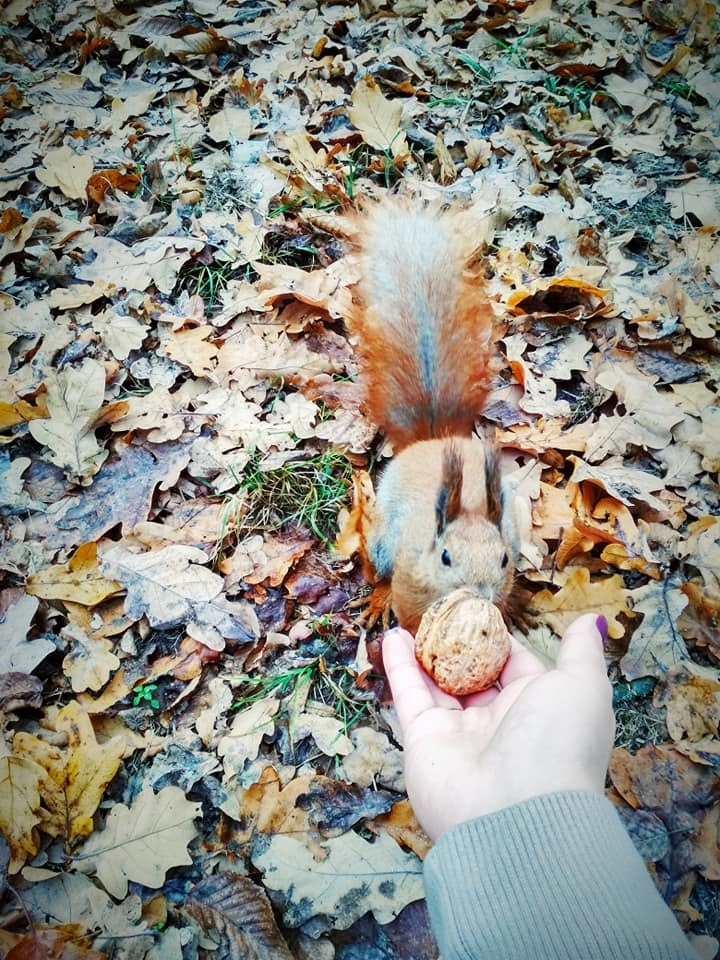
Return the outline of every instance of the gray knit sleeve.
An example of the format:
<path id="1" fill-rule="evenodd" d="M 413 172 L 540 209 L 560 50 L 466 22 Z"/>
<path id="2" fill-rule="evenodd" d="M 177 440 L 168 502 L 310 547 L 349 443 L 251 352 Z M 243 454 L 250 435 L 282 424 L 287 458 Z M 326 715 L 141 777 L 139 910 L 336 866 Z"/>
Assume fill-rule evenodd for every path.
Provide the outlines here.
<path id="1" fill-rule="evenodd" d="M 442 835 L 425 860 L 424 877 L 431 922 L 443 960 L 521 960 L 698 960 L 672 913 L 662 899 L 612 805 L 605 797 L 588 792 L 568 792 L 541 796 L 455 827 Z"/>

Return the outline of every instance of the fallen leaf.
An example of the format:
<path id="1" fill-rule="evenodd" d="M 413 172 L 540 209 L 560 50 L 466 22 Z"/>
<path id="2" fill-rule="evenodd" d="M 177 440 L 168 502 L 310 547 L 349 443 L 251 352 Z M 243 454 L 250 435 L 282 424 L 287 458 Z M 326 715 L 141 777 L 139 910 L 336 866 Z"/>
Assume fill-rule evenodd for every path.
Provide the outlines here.
<path id="1" fill-rule="evenodd" d="M 86 193 L 86 186 L 93 170 L 93 161 L 91 155 L 77 153 L 68 146 L 56 148 L 46 151 L 42 165 L 34 171 L 39 181 L 47 186 L 56 187 L 69 199 L 85 199 Z"/>
<path id="2" fill-rule="evenodd" d="M 29 594 L 47 599 L 59 599 L 94 607 L 105 599 L 121 591 L 123 585 L 102 575 L 97 556 L 97 544 L 90 542 L 78 547 L 68 563 L 55 565 L 32 575 L 27 578 L 27 590 Z"/>
<path id="3" fill-rule="evenodd" d="M 720 683 L 717 678 L 717 672 L 688 660 L 672 665 L 662 677 L 654 690 L 653 703 L 666 708 L 666 723 L 671 737 L 677 741 L 686 739 L 692 742 L 700 741 L 707 736 L 717 736 L 720 722 Z"/>
<path id="4" fill-rule="evenodd" d="M 184 902 L 184 909 L 207 931 L 219 931 L 228 941 L 232 956 L 245 958 L 249 960 L 293 960 L 293 956 L 278 929 L 271 904 L 264 890 L 250 879 L 234 873 L 220 872 L 195 886 Z"/>
<path id="5" fill-rule="evenodd" d="M 130 807 L 118 802 L 110 810 L 103 829 L 95 832 L 82 848 L 82 854 L 96 870 L 98 877 L 109 894 L 121 900 L 127 895 L 128 882 L 133 881 L 154 889 L 162 886 L 167 870 L 175 866 L 190 865 L 193 861 L 186 848 L 188 843 L 196 837 L 195 818 L 200 814 L 201 804 L 187 801 L 182 790 L 174 786 L 168 786 L 156 793 L 151 789 L 145 789 L 136 796 Z"/>
<path id="6" fill-rule="evenodd" d="M 91 833 L 94 827 L 93 817 L 102 799 L 105 789 L 117 772 L 126 747 L 120 737 L 98 745 L 89 715 L 73 700 L 48 722 L 49 728 L 67 735 L 67 746 L 62 748 L 24 731 L 16 732 L 13 742 L 13 752 L 19 758 L 27 759 L 43 768 L 41 783 L 43 805 L 40 814 L 42 829 L 51 836 L 64 837 L 69 845 Z"/>
<path id="7" fill-rule="evenodd" d="M 409 152 L 406 137 L 401 128 L 403 112 L 402 101 L 397 99 L 392 101 L 385 98 L 377 84 L 370 74 L 366 73 L 357 83 L 351 95 L 351 105 L 348 109 L 348 115 L 352 123 L 358 130 L 366 143 L 375 149 L 391 154 L 396 160 L 403 157 Z"/>
<path id="8" fill-rule="evenodd" d="M 30 595 L 24 595 L 19 598 L 6 612 L 0 623 L 0 673 L 9 673 L 16 672 L 30 674 L 48 655 L 56 650 L 55 644 L 44 637 L 28 640 L 27 635 L 38 607 L 38 600 Z"/>
<path id="9" fill-rule="evenodd" d="M 345 929 L 370 909 L 379 923 L 390 923 L 408 903 L 423 898 L 422 873 L 420 863 L 413 854 L 404 853 L 388 834 L 380 834 L 372 844 L 351 831 L 339 837 L 325 841 L 322 845 L 324 859 L 318 861 L 304 845 L 287 836 L 277 835 L 256 840 L 252 854 L 253 863 L 263 874 L 264 886 L 283 894 L 283 923 L 292 928 L 301 926 L 314 918 L 321 918 L 326 925 L 336 929 Z"/>
<path id="10" fill-rule="evenodd" d="M 129 616 L 136 620 L 145 615 L 153 626 L 161 629 L 183 623 L 189 634 L 212 649 L 223 650 L 226 638 L 255 643 L 259 635 L 259 626 L 253 609 L 247 602 L 230 602 L 223 594 L 223 579 L 206 568 L 207 558 L 204 552 L 197 548 L 178 545 L 172 545 L 162 549 L 135 554 L 119 545 L 108 551 L 102 559 L 102 569 L 118 579 L 127 591 L 125 606 Z"/>
<path id="11" fill-rule="evenodd" d="M 10 860 L 8 869 L 11 874 L 17 873 L 28 859 L 37 853 L 39 846 L 39 836 L 35 829 L 40 821 L 40 787 L 44 774 L 43 767 L 26 755 L 0 756 L 0 831 L 10 846 Z"/>
<path id="12" fill-rule="evenodd" d="M 658 582 L 652 582 L 629 593 L 629 598 L 632 604 L 633 616 L 643 615 L 643 619 L 634 629 L 627 652 L 620 661 L 620 667 L 627 679 L 632 680 L 644 676 L 661 677 L 673 665 L 688 659 L 687 648 L 679 632 L 677 621 L 688 600 L 681 590 L 679 580 L 668 578 Z"/>
<path id="13" fill-rule="evenodd" d="M 100 446 L 94 434 L 98 416 L 103 403 L 105 388 L 105 368 L 97 360 L 87 359 L 77 367 L 67 366 L 58 373 L 50 370 L 47 380 L 47 399 L 48 419 L 35 419 L 29 422 L 28 428 L 35 440 L 49 448 L 51 461 L 64 470 L 69 479 L 89 484 L 107 456 L 107 451 Z"/>
<path id="14" fill-rule="evenodd" d="M 76 625 L 71 623 L 61 631 L 62 638 L 71 642 L 71 648 L 63 660 L 63 671 L 70 680 L 74 692 L 81 692 L 89 689 L 95 691 L 100 690 L 107 682 L 112 672 L 118 669 L 121 660 L 113 653 L 113 641 L 99 637 L 92 637 Z"/>
<path id="15" fill-rule="evenodd" d="M 592 582 L 587 567 L 578 567 L 571 572 L 561 589 L 556 594 L 546 589 L 535 594 L 532 600 L 532 607 L 543 615 L 542 620 L 548 624 L 558 636 L 562 636 L 569 625 L 578 617 L 587 613 L 603 614 L 607 618 L 609 638 L 618 639 L 624 635 L 625 628 L 616 618 L 619 613 L 631 617 L 635 615 L 627 603 L 627 596 L 621 576 L 616 575 Z"/>

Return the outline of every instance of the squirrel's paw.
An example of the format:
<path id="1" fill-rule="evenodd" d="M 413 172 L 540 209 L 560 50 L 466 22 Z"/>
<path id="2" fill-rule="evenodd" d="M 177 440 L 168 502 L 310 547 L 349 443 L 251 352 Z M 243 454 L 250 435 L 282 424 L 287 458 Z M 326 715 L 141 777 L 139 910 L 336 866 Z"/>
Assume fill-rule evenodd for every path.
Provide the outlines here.
<path id="1" fill-rule="evenodd" d="M 357 609 L 361 610 L 358 620 L 360 625 L 366 629 L 370 629 L 380 621 L 384 630 L 388 629 L 392 610 L 391 601 L 391 587 L 389 582 L 381 582 L 374 585 L 370 594 L 357 598 L 349 603 L 350 609 Z"/>

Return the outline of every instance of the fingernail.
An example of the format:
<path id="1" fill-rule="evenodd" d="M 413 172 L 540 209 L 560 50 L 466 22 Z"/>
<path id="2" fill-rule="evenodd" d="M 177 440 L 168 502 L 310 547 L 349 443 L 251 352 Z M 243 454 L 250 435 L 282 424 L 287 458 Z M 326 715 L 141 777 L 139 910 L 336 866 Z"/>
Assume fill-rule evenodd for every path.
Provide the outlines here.
<path id="1" fill-rule="evenodd" d="M 603 642 L 606 642 L 607 638 L 608 625 L 606 617 L 603 615 L 599 615 L 596 619 L 596 627 L 602 638 Z"/>

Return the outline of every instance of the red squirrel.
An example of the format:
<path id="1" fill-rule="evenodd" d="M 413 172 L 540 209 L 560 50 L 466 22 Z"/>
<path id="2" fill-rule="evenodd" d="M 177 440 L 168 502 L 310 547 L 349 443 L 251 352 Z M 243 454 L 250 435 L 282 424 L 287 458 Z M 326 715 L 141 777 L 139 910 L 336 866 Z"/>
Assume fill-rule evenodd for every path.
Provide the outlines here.
<path id="1" fill-rule="evenodd" d="M 367 413 L 392 444 L 394 456 L 381 475 L 367 535 L 367 553 L 378 579 L 390 583 L 390 603 L 400 624 L 414 633 L 427 606 L 460 586 L 472 585 L 507 614 L 516 560 L 510 508 L 503 504 L 495 450 L 473 433 L 476 420 L 482 411 L 496 366 L 495 345 L 499 335 L 491 308 L 484 295 L 482 278 L 472 262 L 477 247 L 462 211 L 445 211 L 405 199 L 389 198 L 371 205 L 356 221 L 354 231 L 361 272 L 349 324 L 357 338 Z"/>

